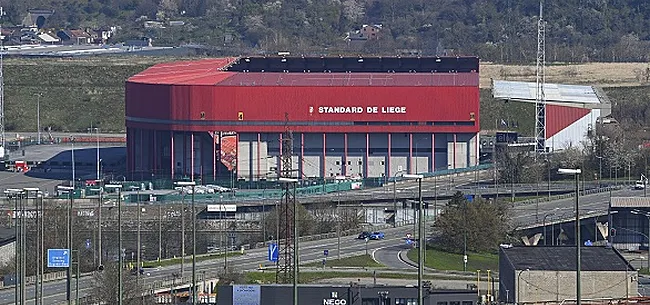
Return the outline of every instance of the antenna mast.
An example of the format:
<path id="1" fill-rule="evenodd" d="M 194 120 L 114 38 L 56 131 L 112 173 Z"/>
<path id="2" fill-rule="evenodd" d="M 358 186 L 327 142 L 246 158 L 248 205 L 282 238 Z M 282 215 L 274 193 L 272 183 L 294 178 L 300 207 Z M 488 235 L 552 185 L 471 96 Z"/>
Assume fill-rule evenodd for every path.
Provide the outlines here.
<path id="1" fill-rule="evenodd" d="M 0 21 L 0 127 L 1 139 L 2 154 L 0 158 L 4 158 L 7 152 L 6 148 L 5 121 L 5 112 L 4 89 L 4 79 L 3 66 L 4 44 L 4 35 L 2 35 L 2 25 Z M 0 7 L 0 20 L 6 14 L 3 8 L 4 7 Z"/>
<path id="2" fill-rule="evenodd" d="M 545 22 L 543 18 L 543 0 L 540 3 L 540 8 L 538 24 L 537 54 L 536 61 L 536 123 L 535 127 L 536 145 L 536 156 L 545 152 L 546 130 L 545 118 L 546 110 L 546 103 L 544 90 L 545 82 L 545 66 L 546 62 L 545 53 Z"/>

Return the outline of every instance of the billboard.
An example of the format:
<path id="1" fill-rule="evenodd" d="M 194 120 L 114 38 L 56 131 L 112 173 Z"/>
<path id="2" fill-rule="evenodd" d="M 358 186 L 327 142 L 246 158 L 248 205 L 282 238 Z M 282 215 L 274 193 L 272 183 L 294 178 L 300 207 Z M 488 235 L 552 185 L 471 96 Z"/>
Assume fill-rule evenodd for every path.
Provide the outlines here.
<path id="1" fill-rule="evenodd" d="M 234 204 L 211 204 L 207 205 L 207 212 L 236 212 L 237 208 L 238 207 Z"/>

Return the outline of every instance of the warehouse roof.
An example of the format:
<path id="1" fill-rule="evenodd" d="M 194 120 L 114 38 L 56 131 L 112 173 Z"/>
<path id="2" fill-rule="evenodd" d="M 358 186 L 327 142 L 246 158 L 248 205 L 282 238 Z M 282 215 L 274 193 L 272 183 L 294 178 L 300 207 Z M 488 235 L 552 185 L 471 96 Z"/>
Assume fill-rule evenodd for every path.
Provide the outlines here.
<path id="1" fill-rule="evenodd" d="M 373 57 L 369 58 L 353 57 L 240 57 L 230 58 L 207 59 L 191 61 L 181 61 L 156 65 L 130 78 L 128 82 L 135 83 L 181 85 L 257 86 L 451 86 L 455 87 L 464 86 L 478 87 L 478 78 L 479 61 L 477 57 Z"/>
<path id="2" fill-rule="evenodd" d="M 501 248 L 500 253 L 500 261 L 505 261 L 512 265 L 514 270 L 524 270 L 569 271 L 576 270 L 576 248 L 569 246 L 536 246 L 534 247 L 519 247 Z M 581 247 L 581 270 L 588 271 L 625 271 L 626 267 L 630 272 L 635 270 L 622 256 L 618 251 L 613 248 L 589 246 Z"/>

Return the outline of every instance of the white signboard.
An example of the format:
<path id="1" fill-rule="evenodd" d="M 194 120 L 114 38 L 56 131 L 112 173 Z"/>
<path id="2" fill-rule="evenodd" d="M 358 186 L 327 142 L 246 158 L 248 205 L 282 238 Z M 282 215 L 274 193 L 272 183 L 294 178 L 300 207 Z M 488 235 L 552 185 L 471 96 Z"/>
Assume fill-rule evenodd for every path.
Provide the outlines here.
<path id="1" fill-rule="evenodd" d="M 261 298 L 260 297 L 260 285 L 233 285 L 233 305 L 260 305 Z"/>
<path id="2" fill-rule="evenodd" d="M 207 205 L 207 212 L 236 212 L 237 208 L 237 206 L 233 204 L 209 204 L 211 205 Z"/>

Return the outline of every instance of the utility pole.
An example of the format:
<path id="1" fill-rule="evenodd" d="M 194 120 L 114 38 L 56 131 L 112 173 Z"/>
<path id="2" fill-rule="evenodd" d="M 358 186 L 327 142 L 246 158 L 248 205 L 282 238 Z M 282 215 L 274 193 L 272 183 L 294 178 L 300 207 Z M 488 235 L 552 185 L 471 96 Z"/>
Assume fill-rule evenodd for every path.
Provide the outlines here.
<path id="1" fill-rule="evenodd" d="M 1 143 L 3 153 L 2 158 L 7 152 L 6 145 L 5 124 L 6 118 L 4 108 L 5 110 L 4 93 L 4 84 L 3 61 L 3 57 L 5 52 L 4 47 L 4 39 L 5 37 L 0 34 L 0 123 Z M 4 7 L 0 7 L 0 21 L 6 14 L 3 8 Z M 1 20 L 0 22 L 0 33 L 2 32 Z"/>
<path id="2" fill-rule="evenodd" d="M 37 96 L 37 137 L 38 135 L 37 144 L 40 145 L 41 143 L 41 135 L 40 116 L 40 99 L 42 95 L 42 93 L 38 93 Z"/>

